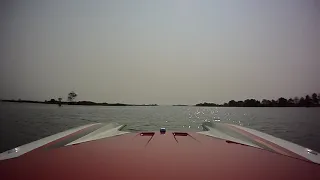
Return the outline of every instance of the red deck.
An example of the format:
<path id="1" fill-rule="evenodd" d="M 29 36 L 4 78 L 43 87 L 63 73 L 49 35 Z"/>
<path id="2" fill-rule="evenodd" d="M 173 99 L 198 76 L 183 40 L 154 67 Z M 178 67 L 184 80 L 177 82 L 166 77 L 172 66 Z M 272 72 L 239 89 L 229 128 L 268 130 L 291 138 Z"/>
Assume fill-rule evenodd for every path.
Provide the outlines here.
<path id="1" fill-rule="evenodd" d="M 149 133 L 140 134 L 134 133 L 93 141 L 76 145 L 59 147 L 53 149 L 41 148 L 30 152 L 17 158 L 0 161 L 0 178 L 4 180 L 15 179 L 50 179 L 54 180 L 61 179 L 78 179 L 76 180 L 88 179 L 92 180 L 99 179 L 103 180 L 110 179 L 191 179 L 228 179 L 232 180 L 247 179 L 309 179 L 320 179 L 320 165 L 271 152 L 257 148 L 236 144 L 228 143 L 224 140 L 218 139 L 195 133 L 181 133 L 174 136 L 172 132 L 168 132 L 163 135 L 157 132 L 155 134 Z"/>

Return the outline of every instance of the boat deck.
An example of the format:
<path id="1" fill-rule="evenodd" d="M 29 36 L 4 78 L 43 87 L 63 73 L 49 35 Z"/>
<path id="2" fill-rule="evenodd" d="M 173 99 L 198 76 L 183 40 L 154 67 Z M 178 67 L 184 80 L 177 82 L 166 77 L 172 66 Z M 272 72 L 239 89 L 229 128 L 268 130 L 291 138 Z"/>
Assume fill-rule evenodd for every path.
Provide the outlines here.
<path id="1" fill-rule="evenodd" d="M 74 136 L 82 132 L 76 132 L 61 139 L 55 140 L 45 147 L 41 147 L 27 153 L 17 158 L 0 161 L 0 171 L 2 179 L 48 179 L 52 180 L 61 179 L 102 179 L 200 179 L 297 179 L 320 179 L 320 166 L 312 162 L 300 160 L 296 158 L 268 151 L 257 147 L 253 147 L 227 140 L 220 139 L 197 133 L 175 132 L 167 132 L 163 134 L 156 132 L 126 133 L 127 134 L 94 140 L 88 142 L 68 145 L 68 139 L 74 142 Z M 61 145 L 53 148 L 47 148 L 55 144 Z"/>

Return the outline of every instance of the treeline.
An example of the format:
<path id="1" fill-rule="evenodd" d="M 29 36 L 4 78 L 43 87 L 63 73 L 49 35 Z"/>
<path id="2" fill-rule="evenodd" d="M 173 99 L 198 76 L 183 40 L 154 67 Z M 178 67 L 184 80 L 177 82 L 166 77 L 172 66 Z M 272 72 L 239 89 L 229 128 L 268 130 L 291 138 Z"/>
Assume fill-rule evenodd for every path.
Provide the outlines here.
<path id="1" fill-rule="evenodd" d="M 105 103 L 100 103 L 89 101 L 75 101 L 75 99 L 78 95 L 76 92 L 72 91 L 69 94 L 68 92 L 67 100 L 69 101 L 62 101 L 62 97 L 60 97 L 56 100 L 57 99 L 53 99 L 42 101 L 38 101 L 24 100 L 18 99 L 20 100 L 0 100 L 0 101 L 7 102 L 27 103 L 31 103 L 48 104 L 56 104 L 60 106 L 65 105 L 76 105 L 95 106 L 159 106 L 156 104 L 138 104 L 140 105 L 133 104 L 115 103 L 109 103 L 103 102 Z"/>
<path id="2" fill-rule="evenodd" d="M 98 103 L 90 101 L 69 101 L 71 102 L 58 101 L 54 99 L 42 101 L 23 100 L 20 99 L 18 100 L 2 100 L 0 101 L 7 102 L 25 103 L 32 103 L 45 104 L 70 105 L 78 105 L 95 106 L 159 106 L 156 104 L 143 104 L 139 105 L 133 104 L 113 103 L 105 103 L 107 102 L 102 103 Z"/>
<path id="3" fill-rule="evenodd" d="M 196 106 L 211 107 L 216 107 L 223 106 L 218 104 L 213 103 L 209 103 L 206 102 L 202 103 L 196 104 Z"/>
<path id="4" fill-rule="evenodd" d="M 49 100 L 51 101 L 47 101 L 47 100 L 43 103 L 49 104 L 53 104 L 70 105 L 78 105 L 95 106 L 130 106 L 129 104 L 117 103 L 105 103 L 107 102 L 102 103 L 98 103 L 90 101 L 68 101 L 70 102 L 57 101 L 54 99 Z"/>
<path id="5" fill-rule="evenodd" d="M 311 95 L 307 95 L 304 97 L 298 97 L 286 99 L 287 98 L 281 97 L 275 101 L 274 99 L 270 100 L 264 99 L 261 101 L 254 99 L 247 99 L 243 101 L 238 101 L 232 100 L 227 103 L 225 103 L 222 105 L 217 104 L 213 103 L 204 103 L 196 104 L 196 106 L 203 106 L 216 107 L 220 106 L 229 107 L 320 107 L 320 93 L 318 94 L 314 93 Z"/>
<path id="6" fill-rule="evenodd" d="M 45 103 L 54 104 L 76 105 L 80 105 L 93 106 L 159 106 L 156 104 L 132 104 L 116 103 L 109 103 L 103 102 L 105 103 L 100 103 L 89 101 L 71 101 L 67 102 L 57 101 L 54 99 L 49 100 L 51 101 L 45 101 Z"/>

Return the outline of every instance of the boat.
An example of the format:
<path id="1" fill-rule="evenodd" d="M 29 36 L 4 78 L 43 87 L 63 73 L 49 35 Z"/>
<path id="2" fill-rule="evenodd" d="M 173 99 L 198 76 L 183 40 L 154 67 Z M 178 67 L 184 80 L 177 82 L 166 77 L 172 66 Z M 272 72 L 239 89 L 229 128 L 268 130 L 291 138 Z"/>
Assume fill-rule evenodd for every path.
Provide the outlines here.
<path id="1" fill-rule="evenodd" d="M 43 180 L 72 179 L 86 179 L 95 180 L 118 179 L 199 179 L 203 180 L 208 179 L 244 179 L 248 180 L 253 179 L 297 179 L 320 180 L 320 156 L 318 152 L 250 128 L 231 124 L 217 123 L 203 123 L 203 131 L 197 132 L 172 131 L 162 128 L 157 131 L 128 132 L 125 125 L 114 123 L 95 123 L 71 129 L 18 147 L 0 154 L 0 176 L 2 180 L 21 179 L 39 179 Z"/>

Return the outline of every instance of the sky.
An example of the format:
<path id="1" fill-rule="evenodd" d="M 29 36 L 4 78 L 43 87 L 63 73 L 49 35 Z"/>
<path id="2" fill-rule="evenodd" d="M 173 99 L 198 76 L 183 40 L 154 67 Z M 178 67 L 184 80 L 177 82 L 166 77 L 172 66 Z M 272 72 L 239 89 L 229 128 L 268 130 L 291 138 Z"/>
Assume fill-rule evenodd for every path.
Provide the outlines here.
<path id="1" fill-rule="evenodd" d="M 249 98 L 264 99 L 275 99 L 282 97 L 302 96 L 315 92 L 320 92 L 320 3 L 316 0 L 199 0 L 125 0 L 28 0 L 0 1 L 0 99 L 14 99 L 45 100 L 61 97 L 66 100 L 68 92 L 73 91 L 78 93 L 77 100 L 84 100 L 114 103 L 114 102 L 144 104 L 154 103 L 161 104 L 194 104 L 202 102 L 222 103 L 231 100 L 243 100 Z"/>

